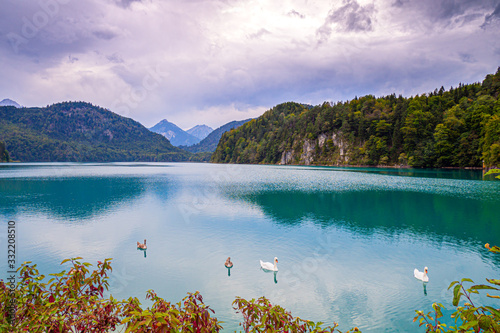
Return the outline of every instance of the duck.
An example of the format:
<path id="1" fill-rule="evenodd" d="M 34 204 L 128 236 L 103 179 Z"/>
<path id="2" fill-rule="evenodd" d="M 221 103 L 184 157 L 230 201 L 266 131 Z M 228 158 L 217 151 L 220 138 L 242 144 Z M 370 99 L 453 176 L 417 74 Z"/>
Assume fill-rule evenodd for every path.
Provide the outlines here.
<path id="1" fill-rule="evenodd" d="M 425 267 L 423 272 L 420 272 L 416 267 L 414 270 L 414 277 L 424 282 L 428 282 L 429 281 L 429 277 L 427 275 L 428 269 L 429 268 Z"/>
<path id="2" fill-rule="evenodd" d="M 145 239 L 143 244 L 142 244 L 139 242 L 137 242 L 137 248 L 140 249 L 146 250 L 147 248 L 146 243 L 146 239 Z"/>
<path id="3" fill-rule="evenodd" d="M 278 271 L 277 265 L 278 261 L 278 259 L 276 256 L 274 259 L 274 265 L 269 262 L 263 262 L 261 259 L 260 262 L 261 268 L 265 270 L 272 271 Z"/>
<path id="4" fill-rule="evenodd" d="M 225 265 L 227 268 L 231 268 L 233 265 L 233 264 L 230 259 L 230 257 L 228 257 L 225 263 Z"/>

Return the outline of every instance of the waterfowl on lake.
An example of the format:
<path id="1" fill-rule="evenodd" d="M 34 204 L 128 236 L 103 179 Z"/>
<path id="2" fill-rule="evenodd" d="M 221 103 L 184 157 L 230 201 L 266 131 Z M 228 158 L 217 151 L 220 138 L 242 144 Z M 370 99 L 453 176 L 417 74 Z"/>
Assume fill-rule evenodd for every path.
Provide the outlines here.
<path id="1" fill-rule="evenodd" d="M 147 248 L 146 243 L 146 239 L 145 239 L 143 244 L 142 244 L 139 242 L 137 242 L 137 247 L 138 249 L 142 249 L 146 250 Z"/>
<path id="2" fill-rule="evenodd" d="M 414 277 L 424 282 L 428 282 L 429 280 L 428 276 L 427 275 L 428 269 L 429 268 L 425 267 L 423 272 L 421 272 L 417 269 L 415 267 L 414 272 Z"/>
<path id="3" fill-rule="evenodd" d="M 225 265 L 227 268 L 231 268 L 233 265 L 233 264 L 230 259 L 230 257 L 228 257 L 225 263 Z"/>
<path id="4" fill-rule="evenodd" d="M 274 271 L 278 271 L 277 265 L 278 261 L 278 259 L 276 256 L 274 259 L 274 265 L 269 262 L 263 262 L 261 259 L 260 262 L 261 268 L 265 270 Z"/>

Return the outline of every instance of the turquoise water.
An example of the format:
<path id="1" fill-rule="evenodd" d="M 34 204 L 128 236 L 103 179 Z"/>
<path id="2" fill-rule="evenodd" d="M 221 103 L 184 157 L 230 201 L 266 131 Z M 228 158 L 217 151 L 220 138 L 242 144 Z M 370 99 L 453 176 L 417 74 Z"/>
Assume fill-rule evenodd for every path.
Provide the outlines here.
<path id="1" fill-rule="evenodd" d="M 7 270 L 7 221 L 16 220 L 17 262 L 32 260 L 46 274 L 63 270 L 59 263 L 65 258 L 79 256 L 92 263 L 109 257 L 114 258 L 110 292 L 119 299 L 135 296 L 143 300 L 147 289 L 153 289 L 163 298 L 177 303 L 189 292 L 200 291 L 228 332 L 237 330 L 241 317 L 231 307 L 234 297 L 254 298 L 265 296 L 300 317 L 330 324 L 337 321 L 343 331 L 356 326 L 366 332 L 423 332 L 412 321 L 416 309 L 430 311 L 432 303 L 439 302 L 451 309 L 452 293 L 446 289 L 451 281 L 466 277 L 482 283 L 485 277 L 499 277 L 500 259 L 484 250 L 484 243 L 500 244 L 500 182 L 482 181 L 480 172 L 466 171 L 328 168 L 324 167 L 263 166 L 166 163 L 115 163 L 105 164 L 46 163 L 42 164 L 0 164 L 0 220 L 6 222 L 0 229 L 0 237 L 5 259 L 0 261 L 0 278 L 4 278 Z M 271 262 L 277 256 L 279 272 L 275 275 L 260 270 L 259 259 Z M 429 267 L 430 282 L 425 286 L 413 277 L 413 268 L 421 269 Z M 146 253 L 136 250 L 136 242 L 146 239 L 148 247 Z M 229 275 L 223 264 L 229 255 L 234 263 Z M 483 304 L 496 304 L 479 295 L 474 301 Z"/>

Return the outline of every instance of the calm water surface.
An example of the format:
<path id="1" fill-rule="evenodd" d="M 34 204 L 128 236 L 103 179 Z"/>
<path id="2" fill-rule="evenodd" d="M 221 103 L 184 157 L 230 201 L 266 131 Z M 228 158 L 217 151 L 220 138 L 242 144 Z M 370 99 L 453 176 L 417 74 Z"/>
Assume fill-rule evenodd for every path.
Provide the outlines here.
<path id="1" fill-rule="evenodd" d="M 423 332 L 412 321 L 415 309 L 430 311 L 432 303 L 439 302 L 451 309 L 452 294 L 446 289 L 451 281 L 466 277 L 482 283 L 485 277 L 500 277 L 500 260 L 484 250 L 484 243 L 500 244 L 500 182 L 482 181 L 480 172 L 464 171 L 326 168 L 322 167 L 256 166 L 167 163 L 122 163 L 100 164 L 55 163 L 51 164 L 0 164 L 0 217 L 4 224 L 0 236 L 4 257 L 0 262 L 0 277 L 5 278 L 7 267 L 6 251 L 7 221 L 15 220 L 17 224 L 17 261 L 34 261 L 45 274 L 62 271 L 60 263 L 65 258 L 80 256 L 92 263 L 109 257 L 114 258 L 110 292 L 119 299 L 135 296 L 143 300 L 148 289 L 153 289 L 166 300 L 177 302 L 189 292 L 200 291 L 228 332 L 237 330 L 241 318 L 232 308 L 231 303 L 237 295 L 248 299 L 263 296 L 291 311 L 293 315 L 330 324 L 338 322 L 342 331 L 357 326 L 365 332 Z M 260 270 L 259 259 L 271 262 L 276 255 L 279 259 L 277 276 Z M 413 277 L 413 268 L 422 268 L 429 266 L 430 282 L 425 286 Z M 136 249 L 136 242 L 147 238 L 147 253 Z M 223 265 L 229 255 L 235 265 L 230 272 Z M 479 295 L 474 301 L 483 304 L 496 304 Z"/>

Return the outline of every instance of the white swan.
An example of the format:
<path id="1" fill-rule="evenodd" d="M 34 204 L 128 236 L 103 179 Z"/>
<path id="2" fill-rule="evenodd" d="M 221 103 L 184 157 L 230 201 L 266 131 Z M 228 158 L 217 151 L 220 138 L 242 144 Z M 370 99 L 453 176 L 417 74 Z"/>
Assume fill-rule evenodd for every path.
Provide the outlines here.
<path id="1" fill-rule="evenodd" d="M 269 262 L 263 262 L 261 259 L 260 262 L 261 268 L 265 270 L 272 271 L 278 271 L 277 265 L 278 261 L 278 259 L 276 256 L 274 259 L 274 265 Z"/>
<path id="2" fill-rule="evenodd" d="M 424 269 L 424 272 L 420 272 L 419 270 L 415 268 L 414 271 L 414 277 L 424 282 L 428 282 L 429 281 L 429 277 L 427 275 L 428 269 L 426 266 Z"/>

